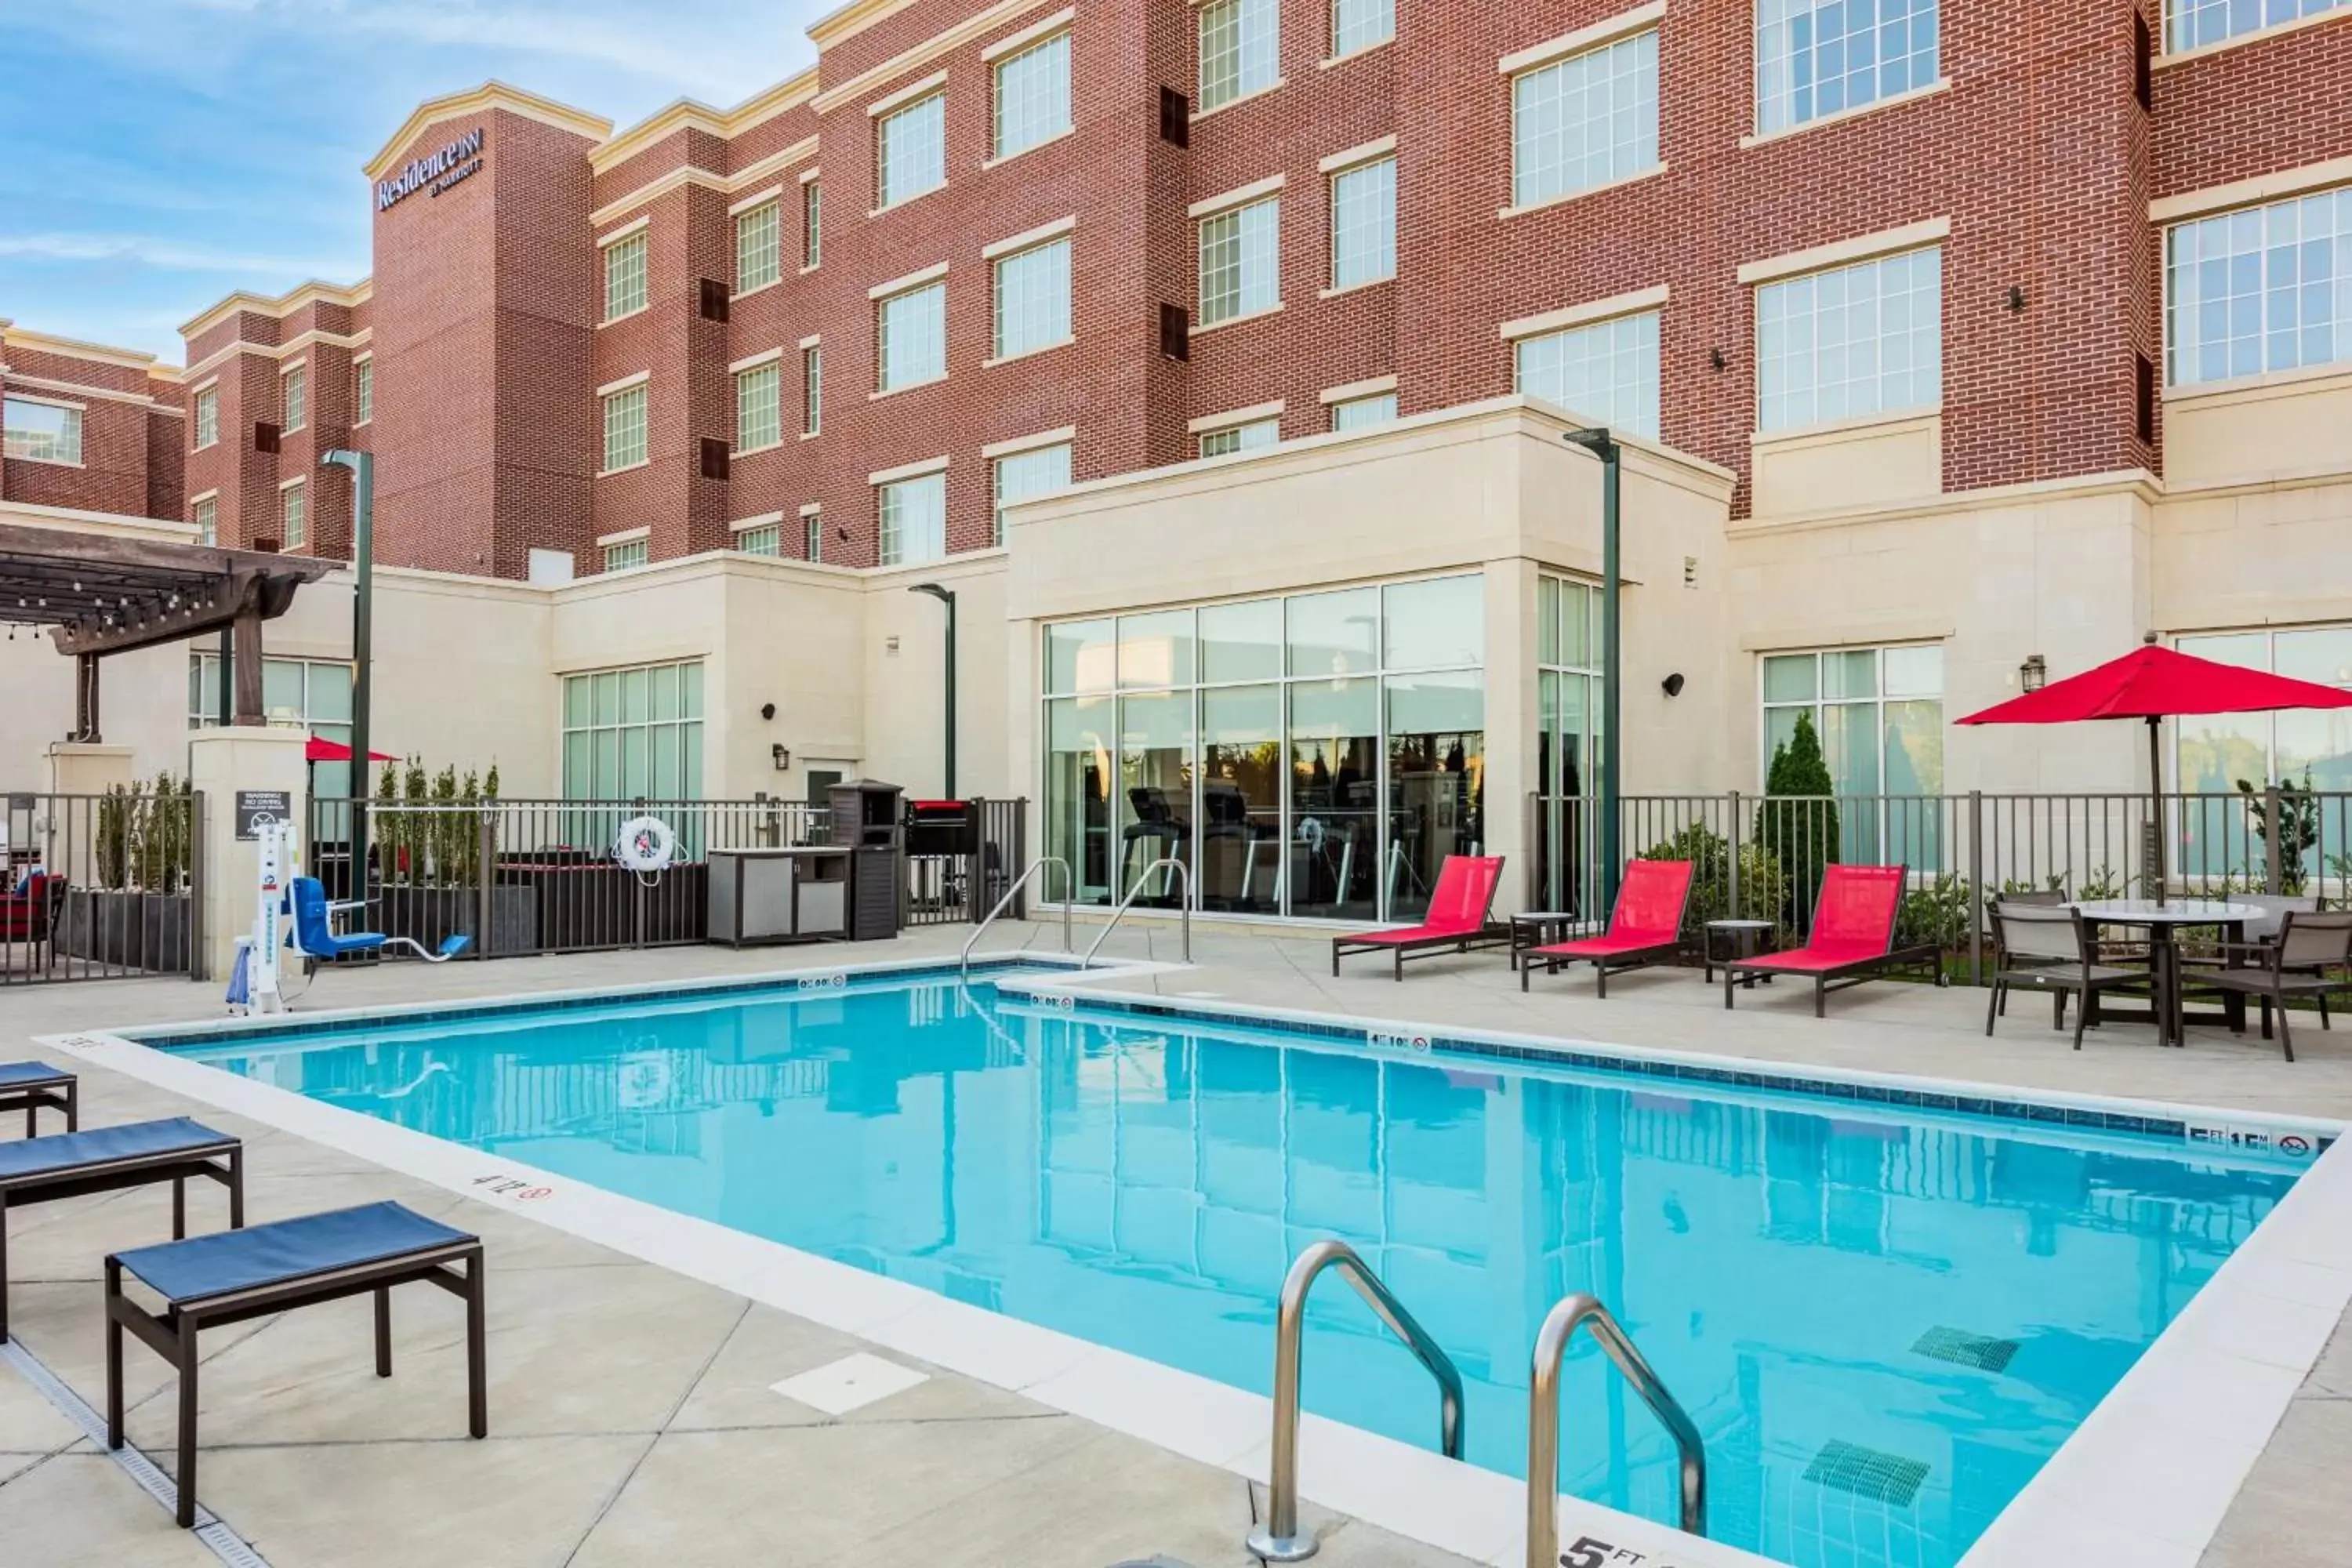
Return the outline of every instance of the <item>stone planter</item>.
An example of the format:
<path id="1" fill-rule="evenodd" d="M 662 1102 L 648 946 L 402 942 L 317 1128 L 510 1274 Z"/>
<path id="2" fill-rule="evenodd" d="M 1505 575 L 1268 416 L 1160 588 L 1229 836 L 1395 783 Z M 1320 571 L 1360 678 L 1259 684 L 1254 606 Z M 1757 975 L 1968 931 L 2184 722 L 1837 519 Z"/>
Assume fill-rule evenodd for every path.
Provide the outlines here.
<path id="1" fill-rule="evenodd" d="M 105 967 L 160 973 L 186 973 L 190 970 L 192 901 L 189 894 L 68 889 L 52 940 L 56 952 Z"/>

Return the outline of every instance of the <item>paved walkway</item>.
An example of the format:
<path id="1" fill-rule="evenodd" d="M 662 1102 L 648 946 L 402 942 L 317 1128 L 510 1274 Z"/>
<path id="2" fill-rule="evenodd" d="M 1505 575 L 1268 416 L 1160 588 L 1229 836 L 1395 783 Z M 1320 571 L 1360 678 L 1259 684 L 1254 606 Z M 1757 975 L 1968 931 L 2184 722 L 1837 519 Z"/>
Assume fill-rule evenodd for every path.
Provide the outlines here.
<path id="1" fill-rule="evenodd" d="M 492 1438 L 465 1440 L 459 1306 L 438 1292 L 409 1291 L 396 1304 L 395 1377 L 373 1378 L 365 1304 L 350 1302 L 219 1331 L 207 1340 L 203 1500 L 278 1568 L 528 1564 L 902 1564 L 1092 1568 L 1158 1557 L 1193 1568 L 1244 1568 L 1252 1499 L 1234 1477 L 939 1369 L 920 1385 L 837 1418 L 771 1392 L 770 1384 L 865 1348 L 857 1341 L 307 1142 L 95 1071 L 84 1088 L 90 1124 L 187 1111 L 247 1136 L 253 1220 L 389 1196 L 484 1234 L 491 1244 Z M 1484 1027 L 2080 1091 L 2352 1118 L 2352 1033 L 2304 1032 L 2292 1067 L 2259 1040 L 2194 1030 L 2187 1050 L 2158 1051 L 2140 1027 L 2113 1026 L 2072 1053 L 2030 999 L 1988 1041 L 1979 993 L 1882 984 L 1835 996 L 1826 1023 L 1791 986 L 1745 993 L 1730 1017 L 1694 973 L 1627 975 L 1598 1004 L 1587 978 L 1539 980 L 1525 997 L 1495 953 L 1426 960 L 1397 985 L 1370 959 L 1334 981 L 1327 942 L 1201 932 L 1194 967 L 1128 983 L 1162 992 L 1453 1027 Z M 10 1568 L 215 1562 L 13 1373 L 0 1368 L 0 1558 Z M 2340 1568 L 2352 1530 L 2352 1333 L 2340 1329 L 2204 1558 L 2206 1568 Z M 105 1252 L 168 1236 L 168 1203 L 151 1191 L 28 1210 L 11 1224 L 16 1320 L 24 1343 L 93 1404 L 103 1398 L 97 1278 Z M 965 932 L 957 927 L 865 948 L 595 954 L 332 975 L 313 999 L 337 1005 L 509 994 L 954 952 Z M 0 991 L 0 1060 L 26 1053 L 35 1035 L 214 1016 L 213 990 L 164 980 Z M 1317 1515 L 1333 1568 L 1458 1562 L 1359 1523 Z M 171 1386 L 160 1362 L 130 1348 L 132 1440 L 167 1458 Z M 1105 952 L 1174 959 L 1176 932 L 1149 925 L 1116 933 Z M 1003 945 L 1059 946 L 1058 925 L 1005 929 Z M 194 1225 L 217 1224 L 218 1194 L 200 1184 Z"/>

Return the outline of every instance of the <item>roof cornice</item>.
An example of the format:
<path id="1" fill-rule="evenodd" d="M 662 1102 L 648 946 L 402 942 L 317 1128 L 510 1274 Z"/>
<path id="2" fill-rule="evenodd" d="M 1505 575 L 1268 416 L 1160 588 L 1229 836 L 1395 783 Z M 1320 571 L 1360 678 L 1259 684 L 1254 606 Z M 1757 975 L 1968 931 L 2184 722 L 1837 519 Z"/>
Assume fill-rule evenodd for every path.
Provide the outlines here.
<path id="1" fill-rule="evenodd" d="M 409 146 L 430 126 L 452 119 L 500 110 L 569 132 L 593 142 L 602 142 L 612 134 L 611 121 L 490 79 L 476 89 L 427 100 L 417 107 L 373 158 L 362 168 L 370 181 L 381 179 L 398 165 Z"/>
<path id="2" fill-rule="evenodd" d="M 372 279 L 362 279 L 345 287 L 316 279 L 309 280 L 274 299 L 242 290 L 234 292 L 185 322 L 178 329 L 184 339 L 198 336 L 238 313 L 254 313 L 279 320 L 312 303 L 324 303 L 349 309 L 362 304 L 372 297 Z"/>
<path id="3" fill-rule="evenodd" d="M 817 69 L 811 68 L 755 95 L 732 109 L 723 110 L 690 99 L 679 99 L 642 121 L 610 137 L 589 153 L 592 170 L 599 175 L 682 131 L 698 130 L 721 140 L 730 140 L 771 119 L 813 100 L 818 91 Z"/>
<path id="4" fill-rule="evenodd" d="M 158 363 L 157 356 L 150 353 L 61 337 L 18 327 L 0 321 L 0 343 L 73 359 L 154 373 Z"/>

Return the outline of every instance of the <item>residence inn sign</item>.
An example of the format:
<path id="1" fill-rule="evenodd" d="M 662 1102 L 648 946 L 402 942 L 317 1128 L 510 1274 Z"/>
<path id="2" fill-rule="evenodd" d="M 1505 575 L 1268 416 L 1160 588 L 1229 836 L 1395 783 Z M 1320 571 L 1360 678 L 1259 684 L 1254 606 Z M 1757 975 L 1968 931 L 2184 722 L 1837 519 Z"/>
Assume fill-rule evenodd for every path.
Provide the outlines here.
<path id="1" fill-rule="evenodd" d="M 378 183 L 376 189 L 377 208 L 381 213 L 423 188 L 433 197 L 480 170 L 483 163 L 484 131 L 478 127 L 439 150 L 412 162 L 393 177 Z"/>

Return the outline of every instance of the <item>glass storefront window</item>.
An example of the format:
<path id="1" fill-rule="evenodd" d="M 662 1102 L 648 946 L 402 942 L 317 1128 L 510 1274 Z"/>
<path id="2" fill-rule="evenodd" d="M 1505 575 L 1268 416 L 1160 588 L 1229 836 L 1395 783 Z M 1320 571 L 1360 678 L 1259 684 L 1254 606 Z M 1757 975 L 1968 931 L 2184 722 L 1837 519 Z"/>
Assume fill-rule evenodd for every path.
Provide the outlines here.
<path id="1" fill-rule="evenodd" d="M 1202 744 L 1200 898 L 1203 909 L 1263 913 L 1280 912 L 1282 871 L 1282 709 L 1280 686 L 1269 684 L 1205 689 L 1202 693 Z M 1204 644 L 1210 613 L 1202 612 Z"/>
<path id="2" fill-rule="evenodd" d="M 702 784 L 702 665 L 698 662 L 637 667 L 563 678 L 563 795 L 572 800 L 700 799 Z"/>
<path id="3" fill-rule="evenodd" d="M 1376 667 L 1380 625 L 1380 590 L 1366 588 L 1298 596 L 1287 600 L 1288 674 L 1294 677 L 1322 678 L 1370 671 Z"/>
<path id="4" fill-rule="evenodd" d="M 1076 902 L 1107 902 L 1114 871 L 1109 844 L 1110 809 L 1113 763 L 1109 744 L 1114 702 L 1106 697 L 1049 700 L 1044 799 L 1047 852 L 1063 858 L 1072 869 Z M 1045 897 L 1061 897 L 1058 884 Z"/>
<path id="5" fill-rule="evenodd" d="M 1055 694 L 1111 689 L 1114 683 L 1113 622 L 1107 619 L 1047 626 L 1045 633 L 1045 659 L 1046 692 Z"/>
<path id="6" fill-rule="evenodd" d="M 2232 794 L 2242 780 L 2259 792 L 2272 783 L 2327 792 L 2352 789 L 2352 710 L 2304 710 L 2271 713 L 2186 717 L 2176 721 L 2176 789 L 2184 794 Z M 2352 627 L 2334 626 L 2178 637 L 2179 650 L 2204 658 L 2333 686 L 2352 688 Z M 2237 807 L 2204 806 L 2182 812 L 2176 867 L 2186 876 L 2261 873 L 2264 847 Z M 2316 846 L 2305 853 L 2305 876 L 2321 871 Z M 2326 825 L 2331 841 L 2337 825 L 2332 816 Z"/>
<path id="7" fill-rule="evenodd" d="M 1943 648 L 1937 644 L 1837 649 L 1767 656 L 1760 660 L 1759 781 L 1769 778 L 1771 759 L 1792 740 L 1800 716 L 1811 716 L 1836 795 L 1887 797 L 1874 806 L 1853 805 L 1839 811 L 1839 858 L 1853 863 L 1903 863 L 1916 870 L 1940 870 L 1943 860 L 1938 813 L 1898 797 L 1942 794 Z"/>
<path id="8" fill-rule="evenodd" d="M 1595 584 L 1548 575 L 1538 579 L 1538 789 L 1545 804 L 1535 826 L 1534 855 L 1542 908 L 1571 910 L 1582 908 L 1595 876 L 1586 847 L 1589 807 L 1569 804 L 1588 799 L 1597 791 L 1598 639 L 1600 593 Z"/>
<path id="9" fill-rule="evenodd" d="M 1294 817 L 1288 887 L 1291 913 L 1297 916 L 1344 920 L 1375 919 L 1379 850 L 1379 684 L 1372 679 L 1340 680 L 1297 682 L 1290 687 L 1291 804 Z"/>
<path id="10" fill-rule="evenodd" d="M 1118 682 L 1122 689 L 1162 689 L 1193 684 L 1193 611 L 1184 610 L 1119 617 L 1118 624 Z"/>
<path id="11" fill-rule="evenodd" d="M 1483 842 L 1484 676 L 1475 669 L 1390 679 L 1387 684 L 1390 853 L 1384 870 L 1391 919 L 1407 919 L 1424 914 L 1443 858 Z"/>
<path id="12" fill-rule="evenodd" d="M 1389 669 L 1446 668 L 1484 663 L 1484 583 L 1482 577 L 1453 577 L 1391 585 L 1383 590 L 1383 664 Z"/>
<path id="13" fill-rule="evenodd" d="M 1193 694 L 1189 691 L 1122 698 L 1119 702 L 1119 845 L 1115 889 L 1122 897 L 1147 868 L 1159 859 L 1173 858 L 1192 868 Z M 1139 902 L 1172 905 L 1181 898 L 1181 885 L 1174 873 L 1164 870 L 1154 878 Z"/>
<path id="14" fill-rule="evenodd" d="M 1283 673 L 1282 601 L 1269 599 L 1238 604 L 1205 606 L 1199 611 L 1199 645 L 1202 681 L 1208 683 L 1278 679 Z"/>

